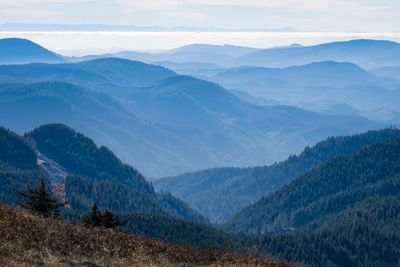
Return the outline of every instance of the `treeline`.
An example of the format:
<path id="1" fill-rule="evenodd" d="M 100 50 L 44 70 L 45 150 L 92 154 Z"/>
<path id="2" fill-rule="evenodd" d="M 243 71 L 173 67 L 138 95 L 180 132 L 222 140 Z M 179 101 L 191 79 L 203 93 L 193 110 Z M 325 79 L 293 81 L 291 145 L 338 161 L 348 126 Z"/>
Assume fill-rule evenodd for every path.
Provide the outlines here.
<path id="1" fill-rule="evenodd" d="M 152 187 L 137 170 L 128 165 L 124 164 L 106 147 L 98 147 L 92 140 L 68 127 L 61 124 L 50 124 L 37 128 L 24 136 L 34 140 L 38 150 L 45 155 L 64 167 L 71 173 L 83 176 L 89 177 L 94 180 L 105 181 L 114 181 L 126 184 L 144 193 L 152 194 L 154 191 Z"/>
<path id="2" fill-rule="evenodd" d="M 225 228 L 231 231 L 258 234 L 265 234 L 271 232 L 281 232 L 300 227 L 331 214 L 339 212 L 374 195 L 384 196 L 400 194 L 400 189 L 398 185 L 397 176 L 400 171 L 400 139 L 370 146 L 346 157 L 337 157 L 308 172 L 288 185 L 241 211 Z"/>
<path id="3" fill-rule="evenodd" d="M 224 250 L 229 250 L 244 251 L 256 244 L 254 239 L 250 237 L 241 236 L 230 234 L 209 225 L 186 221 L 170 215 L 163 215 L 139 213 L 119 213 L 120 218 L 128 223 L 123 228 L 128 232 L 144 236 L 148 236 L 157 239 L 182 245 L 187 245 L 202 248 L 210 248 Z"/>
<path id="4" fill-rule="evenodd" d="M 230 223 L 226 225 L 225 229 L 239 233 L 263 235 L 268 236 L 260 238 L 257 247 L 261 253 L 272 253 L 292 262 L 299 262 L 314 266 L 398 266 L 400 257 L 400 226 L 399 221 L 400 217 L 400 139 L 389 141 L 369 146 L 349 156 L 343 156 L 334 158 L 308 172 L 288 185 L 243 210 Z"/>
<path id="5" fill-rule="evenodd" d="M 217 222 L 225 222 L 233 218 L 233 216 L 246 206 L 254 203 L 264 196 L 282 187 L 310 170 L 335 157 L 342 156 L 347 156 L 367 146 L 395 139 L 400 137 L 400 130 L 396 129 L 385 129 L 351 136 L 339 137 L 331 137 L 326 140 L 320 142 L 312 147 L 306 147 L 302 153 L 298 155 L 289 157 L 287 160 L 269 166 L 250 168 L 220 168 L 185 174 L 175 177 L 162 179 L 156 182 L 156 188 L 173 193 L 175 195 L 182 198 L 192 206 L 210 218 L 216 219 Z"/>
<path id="6" fill-rule="evenodd" d="M 29 146 L 23 138 L 12 132 L 4 128 L 0 127 L 0 165 L 3 165 L 4 169 L 4 165 L 8 165 L 17 169 L 26 170 L 35 169 L 37 168 L 36 161 L 36 156 L 33 149 Z"/>
<path id="7" fill-rule="evenodd" d="M 29 153 L 31 159 L 29 164 L 35 169 L 23 171 L 3 162 L 4 168 L 0 169 L 1 184 L 0 189 L 0 198 L 7 204 L 15 205 L 22 202 L 21 195 L 15 192 L 36 187 L 42 178 L 47 176 L 44 170 L 36 166 L 36 157 L 34 149 L 36 149 L 47 157 L 63 167 L 69 174 L 63 183 L 65 197 L 69 204 L 68 207 L 62 209 L 62 214 L 64 218 L 80 223 L 95 203 L 100 210 L 118 213 L 138 213 L 150 215 L 162 215 L 162 217 L 179 221 L 184 225 L 190 221 L 205 224 L 209 223 L 204 217 L 192 209 L 184 202 L 167 193 L 156 194 L 151 184 L 144 180 L 143 176 L 133 168 L 123 163 L 106 148 L 98 148 L 92 140 L 61 124 L 51 124 L 36 129 L 28 134 L 23 138 L 4 129 L 3 144 L 9 144 L 6 151 L 17 151 L 13 154 L 9 153 L 4 158 L 9 161 L 13 161 L 18 164 L 22 153 Z M 163 227 L 159 232 L 167 232 L 166 228 L 160 222 L 159 227 Z"/>
<path id="8" fill-rule="evenodd" d="M 248 250 L 264 255 L 275 255 L 287 260 L 313 266 L 396 266 L 400 264 L 400 224 L 400 139 L 396 139 L 399 130 L 392 129 L 360 135 L 353 139 L 332 138 L 310 149 L 306 149 L 300 156 L 292 157 L 286 161 L 296 171 L 303 167 L 292 163 L 309 160 L 309 166 L 320 160 L 325 162 L 308 171 L 299 178 L 239 213 L 232 222 L 224 226 L 230 233 L 207 224 L 207 220 L 182 201 L 167 193 L 155 193 L 150 183 L 143 182 L 142 177 L 135 169 L 121 163 L 111 152 L 97 147 L 91 140 L 62 125 L 47 125 L 34 131 L 23 138 L 7 130 L 0 128 L 0 148 L 7 153 L 0 155 L 0 197 L 7 204 L 18 205 L 40 213 L 34 204 L 37 198 L 48 201 L 49 205 L 39 205 L 40 209 L 47 206 L 43 213 L 47 216 L 59 217 L 60 212 L 63 217 L 92 227 L 109 227 L 174 243 L 206 248 L 230 249 L 239 251 Z M 70 173 L 65 182 L 65 197 L 69 205 L 62 208 L 63 199 L 53 195 L 43 170 L 37 167 L 35 152 L 33 147 L 64 167 Z M 110 159 L 112 163 L 109 167 L 101 166 L 105 159 Z M 90 156 L 79 156 L 88 151 Z M 24 163 L 19 162 L 20 158 L 27 159 Z M 366 145 L 372 141 L 379 144 Z M 62 155 L 65 147 L 67 153 Z"/>
<path id="9" fill-rule="evenodd" d="M 1 182 L 0 191 L 0 200 L 4 203 L 14 206 L 22 201 L 22 197 L 15 192 L 18 190 L 25 189 L 29 186 L 35 185 L 40 181 L 41 174 L 36 164 L 36 156 L 34 151 L 23 138 L 12 132 L 4 128 L 0 127 L 0 184 Z"/>
<path id="10" fill-rule="evenodd" d="M 292 262 L 301 262 L 311 266 L 353 266 L 357 267 L 400 266 L 400 228 L 399 224 L 400 218 L 400 196 L 376 196 L 367 199 L 360 203 L 339 213 L 325 218 L 321 221 L 310 225 L 303 229 L 289 234 L 283 235 L 273 238 L 266 238 L 260 242 L 259 246 L 264 251 L 279 256 Z M 396 179 L 400 184 L 400 176 Z"/>
<path id="11" fill-rule="evenodd" d="M 68 202 L 63 201 L 58 201 L 52 194 L 46 186 L 45 180 L 42 179 L 39 186 L 35 188 L 30 187 L 25 191 L 21 191 L 17 193 L 23 198 L 23 202 L 18 205 L 22 208 L 45 218 L 61 219 L 61 207 L 65 206 Z M 83 224 L 88 227 L 99 227 L 110 228 L 114 229 L 123 225 L 124 223 L 118 219 L 118 216 L 109 210 L 105 210 L 103 214 L 100 210 L 95 203 L 91 209 L 90 214 L 86 215 L 82 221 Z"/>
<path id="12" fill-rule="evenodd" d="M 132 212 L 147 213 L 165 215 L 172 215 L 179 218 L 201 223 L 207 223 L 206 219 L 183 202 L 169 194 L 145 194 L 142 192 L 121 183 L 110 181 L 93 181 L 92 179 L 75 175 L 71 175 L 66 178 L 65 189 L 70 205 L 74 211 L 83 212 L 89 210 L 94 202 L 101 208 L 111 210 L 115 212 Z"/>

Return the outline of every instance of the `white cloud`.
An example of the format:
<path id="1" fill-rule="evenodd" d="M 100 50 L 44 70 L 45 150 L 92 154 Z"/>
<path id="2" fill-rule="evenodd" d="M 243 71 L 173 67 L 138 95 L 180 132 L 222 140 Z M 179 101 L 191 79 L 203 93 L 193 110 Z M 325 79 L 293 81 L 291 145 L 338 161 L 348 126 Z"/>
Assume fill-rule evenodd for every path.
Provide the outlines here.
<path id="1" fill-rule="evenodd" d="M 130 13 L 134 12 L 149 11 L 156 11 L 161 15 L 165 17 L 178 17 L 187 19 L 191 19 L 198 20 L 203 19 L 207 16 L 205 14 L 197 11 L 184 9 L 185 1 L 179 0 L 167 0 L 169 1 L 151 0 L 133 1 L 125 0 L 111 1 L 116 2 L 117 6 L 121 8 L 123 12 Z"/>
<path id="2" fill-rule="evenodd" d="M 351 11 L 364 12 L 374 12 L 383 9 L 381 5 L 372 5 L 358 0 L 277 0 L 119 0 L 110 2 L 114 2 L 126 11 L 163 10 L 170 10 L 185 7 L 192 5 L 207 6 L 238 6 L 249 7 L 278 8 L 283 8 L 293 10 L 298 10 L 316 12 L 346 12 Z"/>
<path id="3" fill-rule="evenodd" d="M 125 12 L 156 11 L 174 11 L 176 15 L 192 17 L 204 17 L 204 15 L 199 7 L 210 6 L 237 7 L 244 7 L 263 8 L 273 10 L 293 12 L 317 12 L 342 13 L 357 12 L 354 14 L 368 14 L 379 11 L 390 10 L 384 4 L 367 2 L 364 0 L 0 0 L 0 6 L 13 7 L 44 7 L 49 4 L 76 4 L 84 2 L 90 2 L 94 5 L 104 4 L 110 7 L 116 7 Z"/>
<path id="4" fill-rule="evenodd" d="M 134 1 L 126 0 L 117 0 L 116 3 L 119 6 L 125 11 L 137 11 L 158 10 L 171 10 L 175 9 L 183 4 L 184 1 L 180 0 L 163 0 L 165 1 L 157 0 L 146 0 L 138 1 L 132 0 Z M 115 1 L 110 1 L 113 2 Z"/>
<path id="5" fill-rule="evenodd" d="M 39 15 L 53 15 L 58 13 L 58 17 L 54 17 L 48 22 L 59 23 L 81 23 L 124 24 L 175 26 L 183 25 L 190 26 L 211 26 L 227 28 L 277 28 L 290 26 L 301 30 L 336 31 L 396 31 L 399 25 L 398 18 L 400 11 L 400 1 L 396 0 L 250 0 L 0 0 L 0 19 L 3 23 L 11 21 L 23 21 L 28 23 L 43 22 L 45 16 L 40 19 Z"/>
<path id="6" fill-rule="evenodd" d="M 125 11 L 144 11 L 165 10 L 169 10 L 193 7 L 193 5 L 202 6 L 223 6 L 230 7 L 239 6 L 248 7 L 279 8 L 277 9 L 284 8 L 290 10 L 297 10 L 317 12 L 346 12 L 350 11 L 367 12 L 372 12 L 385 9 L 384 4 L 380 3 L 371 4 L 371 2 L 367 2 L 364 0 L 0 0 L 0 6 L 22 6 L 26 5 L 31 6 L 47 4 L 65 4 L 74 3 L 91 2 L 94 4 L 103 4 L 105 3 L 110 6 L 116 6 Z"/>
<path id="7" fill-rule="evenodd" d="M 66 4 L 79 3 L 89 1 L 87 0 L 13 0 L 0 0 L 0 14 L 18 16 L 32 17 L 47 16 L 57 15 L 61 14 L 60 10 L 56 8 L 52 7 L 52 8 L 47 5 L 52 4 Z M 93 0 L 91 1 L 97 1 Z"/>
<path id="8" fill-rule="evenodd" d="M 19 0 L 15 1 L 9 0 L 0 0 L 0 4 L 8 5 L 27 4 L 42 4 L 61 3 L 67 3 L 78 2 L 82 2 L 82 0 Z"/>
<path id="9" fill-rule="evenodd" d="M 53 10 L 39 9 L 21 8 L 17 8 L 15 9 L 2 9 L 1 8 L 0 13 L 9 15 L 26 16 L 30 16 L 57 15 L 60 13 L 58 12 Z"/>
<path id="10" fill-rule="evenodd" d="M 76 3 L 85 2 L 89 0 L 13 0 L 0 0 L 0 6 L 16 7 L 23 6 L 28 6 L 32 7 L 41 5 L 52 4 L 65 4 Z M 98 0 L 94 0 L 92 1 L 96 1 Z"/>

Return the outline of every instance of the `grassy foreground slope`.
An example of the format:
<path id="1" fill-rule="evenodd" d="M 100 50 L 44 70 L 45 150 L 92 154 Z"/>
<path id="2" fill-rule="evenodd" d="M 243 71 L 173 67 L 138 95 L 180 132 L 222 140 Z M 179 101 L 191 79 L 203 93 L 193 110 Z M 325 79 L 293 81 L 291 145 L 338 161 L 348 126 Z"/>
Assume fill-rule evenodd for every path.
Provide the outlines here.
<path id="1" fill-rule="evenodd" d="M 194 266 L 275 266 L 288 266 L 287 264 L 268 259 L 258 259 L 249 255 L 242 255 L 210 250 L 203 250 L 177 246 L 154 240 L 139 237 L 100 228 L 86 228 L 55 220 L 41 218 L 31 214 L 19 212 L 5 206 L 0 206 L 0 266 L 7 266 Z"/>

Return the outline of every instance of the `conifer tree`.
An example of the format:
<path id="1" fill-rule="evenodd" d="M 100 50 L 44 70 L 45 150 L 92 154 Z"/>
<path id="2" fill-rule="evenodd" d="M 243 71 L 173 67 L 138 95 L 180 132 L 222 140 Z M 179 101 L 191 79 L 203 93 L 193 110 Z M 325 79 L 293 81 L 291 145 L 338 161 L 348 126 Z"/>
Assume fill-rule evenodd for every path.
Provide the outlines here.
<path id="1" fill-rule="evenodd" d="M 117 215 L 116 215 L 112 212 L 108 210 L 107 210 L 102 214 L 100 210 L 98 208 L 96 204 L 95 203 L 92 207 L 91 212 L 88 216 L 86 216 L 83 220 L 84 225 L 88 227 L 96 227 L 100 226 L 102 227 L 115 229 L 116 228 L 123 225 L 124 223 L 119 220 Z"/>
<path id="2" fill-rule="evenodd" d="M 111 228 L 113 229 L 123 225 L 124 223 L 119 220 L 117 215 L 116 215 L 108 210 L 106 210 L 103 215 L 102 218 L 102 226 L 106 228 Z"/>
<path id="3" fill-rule="evenodd" d="M 42 179 L 40 185 L 36 188 L 33 189 L 29 187 L 26 192 L 18 192 L 18 194 L 25 198 L 25 202 L 19 205 L 25 209 L 39 214 L 45 217 L 49 217 L 58 218 L 60 217 L 60 208 L 67 203 L 60 202 L 53 198 L 51 194 L 48 191 L 44 179 Z"/>
<path id="4" fill-rule="evenodd" d="M 96 227 L 101 225 L 102 221 L 102 216 L 101 212 L 98 208 L 96 204 L 95 203 L 92 207 L 90 215 L 86 216 L 83 221 L 84 225 L 89 227 Z"/>

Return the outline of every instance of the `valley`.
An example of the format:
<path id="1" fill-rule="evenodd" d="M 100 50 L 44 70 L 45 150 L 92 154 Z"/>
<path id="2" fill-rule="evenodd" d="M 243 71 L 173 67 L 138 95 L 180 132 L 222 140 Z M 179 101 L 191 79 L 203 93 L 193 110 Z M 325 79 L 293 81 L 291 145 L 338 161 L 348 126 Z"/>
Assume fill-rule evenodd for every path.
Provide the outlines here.
<path id="1" fill-rule="evenodd" d="M 400 111 L 400 81 L 397 71 L 400 43 L 383 40 L 356 40 L 308 46 L 295 45 L 265 49 L 230 45 L 194 44 L 170 50 L 154 52 L 132 51 L 75 57 L 62 56 L 26 39 L 0 39 L 0 229 L 0 265 L 23 266 L 298 266 L 398 266 L 400 257 L 399 199 Z"/>

